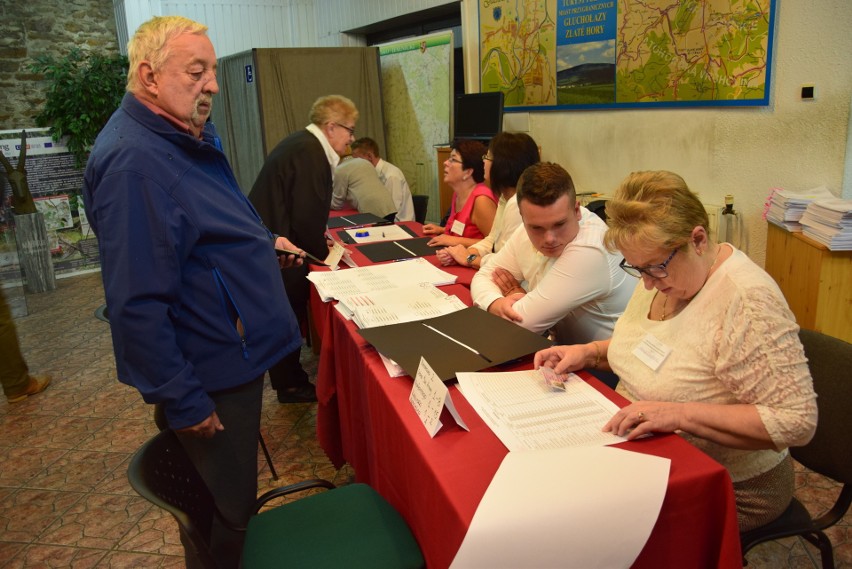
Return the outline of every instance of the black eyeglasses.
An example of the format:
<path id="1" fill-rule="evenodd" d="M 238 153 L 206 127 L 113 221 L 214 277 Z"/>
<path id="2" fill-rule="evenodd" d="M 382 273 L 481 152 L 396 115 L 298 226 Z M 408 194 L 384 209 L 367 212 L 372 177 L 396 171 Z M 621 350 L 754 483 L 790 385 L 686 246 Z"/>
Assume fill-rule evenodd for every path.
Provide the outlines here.
<path id="1" fill-rule="evenodd" d="M 456 163 L 464 165 L 462 160 L 451 156 L 448 159 L 449 162 L 453 162 Z"/>
<path id="2" fill-rule="evenodd" d="M 330 123 L 337 126 L 338 126 L 344 129 L 353 137 L 355 136 L 355 128 L 353 127 L 348 127 L 344 125 L 334 122 Z"/>
<path id="3" fill-rule="evenodd" d="M 493 161 L 493 157 L 487 154 L 486 154 L 482 156 L 482 160 L 485 161 Z"/>
<path id="4" fill-rule="evenodd" d="M 677 252 L 676 248 L 663 263 L 656 265 L 651 265 L 644 267 L 638 267 L 627 264 L 625 258 L 619 263 L 619 267 L 632 276 L 640 278 L 643 273 L 653 278 L 660 279 L 668 277 L 667 266 Z"/>

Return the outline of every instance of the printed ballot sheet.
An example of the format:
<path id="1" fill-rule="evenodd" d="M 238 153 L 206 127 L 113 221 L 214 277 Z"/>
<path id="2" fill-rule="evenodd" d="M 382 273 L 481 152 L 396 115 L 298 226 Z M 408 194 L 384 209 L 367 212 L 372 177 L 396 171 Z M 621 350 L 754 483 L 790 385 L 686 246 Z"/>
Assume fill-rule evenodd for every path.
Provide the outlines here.
<path id="1" fill-rule="evenodd" d="M 460 391 L 504 445 L 511 451 L 560 448 L 590 445 L 607 445 L 622 442 L 627 439 L 600 430 L 619 408 L 575 374 L 568 374 L 561 390 L 548 385 L 541 370 L 527 370 L 516 372 L 479 373 L 459 372 L 457 376 Z"/>
<path id="2" fill-rule="evenodd" d="M 473 518 L 450 569 L 490 569 L 541 568 L 626 569 L 633 564 L 647 541 L 659 515 L 666 492 L 670 467 L 670 459 L 607 447 L 580 447 L 508 453 L 491 482 Z"/>
<path id="3" fill-rule="evenodd" d="M 368 328 L 431 318 L 468 308 L 457 296 L 447 294 L 430 283 L 421 283 L 389 290 L 359 294 L 341 298 L 336 307 L 346 318 L 354 321 L 361 328 Z"/>
<path id="4" fill-rule="evenodd" d="M 342 271 L 311 271 L 307 277 L 316 287 L 317 291 L 324 302 L 348 296 L 398 288 L 404 286 L 426 282 L 439 286 L 455 283 L 457 277 L 438 268 L 422 258 L 399 262 L 363 267 Z"/>

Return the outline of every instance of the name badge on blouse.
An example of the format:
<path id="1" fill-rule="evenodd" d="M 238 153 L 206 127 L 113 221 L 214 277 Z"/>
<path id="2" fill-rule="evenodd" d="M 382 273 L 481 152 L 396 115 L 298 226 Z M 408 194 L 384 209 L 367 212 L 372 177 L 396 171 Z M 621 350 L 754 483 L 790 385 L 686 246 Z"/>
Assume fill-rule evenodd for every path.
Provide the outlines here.
<path id="1" fill-rule="evenodd" d="M 662 364 L 672 351 L 672 348 L 663 343 L 653 335 L 649 333 L 632 352 L 635 356 L 652 370 L 657 371 Z"/>
<path id="2" fill-rule="evenodd" d="M 451 233 L 461 236 L 464 232 L 465 224 L 458 220 L 455 220 L 451 227 Z"/>

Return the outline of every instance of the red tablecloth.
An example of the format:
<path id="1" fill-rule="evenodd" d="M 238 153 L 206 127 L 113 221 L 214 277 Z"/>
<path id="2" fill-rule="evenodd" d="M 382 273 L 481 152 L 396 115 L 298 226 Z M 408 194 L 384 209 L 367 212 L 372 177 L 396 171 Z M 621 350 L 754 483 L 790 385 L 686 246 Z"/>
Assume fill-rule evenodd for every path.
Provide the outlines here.
<path id="1" fill-rule="evenodd" d="M 322 447 L 337 467 L 348 461 L 355 470 L 357 480 L 370 484 L 396 507 L 412 529 L 430 568 L 446 568 L 455 556 L 480 501 L 507 450 L 453 385 L 450 389 L 456 408 L 471 430 L 467 433 L 449 420 L 435 438 L 430 438 L 408 401 L 412 383 L 411 377 L 389 378 L 377 352 L 358 335 L 354 324 L 345 320 L 330 304 L 322 303 L 312 289 L 311 308 L 318 328 L 322 328 L 322 346 L 317 386 L 319 401 L 317 432 Z M 656 525 L 634 568 L 654 568 L 741 567 L 740 547 L 732 485 L 726 469 L 676 435 L 667 435 L 617 445 L 622 448 L 672 459 L 667 493 Z M 582 376 L 617 404 L 624 404 L 625 400 L 586 373 Z M 454 285 L 443 289 L 470 303 L 470 293 L 464 286 Z M 515 369 L 530 368 L 530 360 L 515 365 Z M 601 496 L 602 507 L 618 509 Z M 611 536 L 616 547 L 618 536 Z"/>

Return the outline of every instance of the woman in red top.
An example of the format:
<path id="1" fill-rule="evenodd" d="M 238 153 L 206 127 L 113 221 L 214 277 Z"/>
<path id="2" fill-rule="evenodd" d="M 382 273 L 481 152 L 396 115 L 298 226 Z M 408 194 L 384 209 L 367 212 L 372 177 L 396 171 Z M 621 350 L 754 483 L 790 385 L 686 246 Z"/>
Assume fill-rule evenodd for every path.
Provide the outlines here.
<path id="1" fill-rule="evenodd" d="M 454 143 L 449 158 L 444 164 L 444 180 L 454 191 L 454 199 L 446 225 L 426 224 L 423 229 L 425 235 L 435 235 L 429 242 L 429 246 L 448 246 L 461 244 L 467 247 L 477 242 L 490 232 L 497 207 L 497 200 L 488 186 L 484 184 L 484 167 L 483 158 L 488 148 L 480 142 L 471 140 L 459 140 Z"/>

